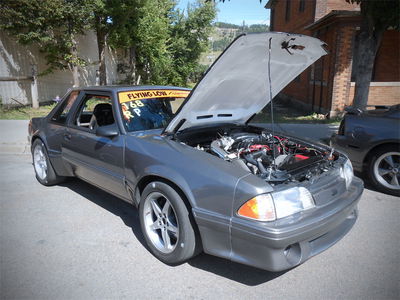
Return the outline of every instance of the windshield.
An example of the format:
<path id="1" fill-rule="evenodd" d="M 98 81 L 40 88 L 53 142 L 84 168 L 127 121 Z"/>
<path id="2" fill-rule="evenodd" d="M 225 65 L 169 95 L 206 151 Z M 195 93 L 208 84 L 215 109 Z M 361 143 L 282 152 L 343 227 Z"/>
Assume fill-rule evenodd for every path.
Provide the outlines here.
<path id="1" fill-rule="evenodd" d="M 120 92 L 118 95 L 123 121 L 127 131 L 135 131 L 164 128 L 172 118 L 190 92 L 189 90 L 166 90 L 148 90 L 136 91 Z"/>

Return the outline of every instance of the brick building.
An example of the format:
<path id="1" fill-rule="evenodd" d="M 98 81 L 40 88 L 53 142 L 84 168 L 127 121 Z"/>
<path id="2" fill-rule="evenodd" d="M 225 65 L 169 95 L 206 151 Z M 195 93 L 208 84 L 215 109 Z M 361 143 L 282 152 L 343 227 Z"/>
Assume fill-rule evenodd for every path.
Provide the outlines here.
<path id="1" fill-rule="evenodd" d="M 354 76 L 352 76 L 352 61 L 358 58 L 353 56 L 354 48 L 354 38 L 358 31 L 361 18 L 358 5 L 349 4 L 344 0 L 269 0 L 265 7 L 271 9 L 271 31 L 276 31 L 298 33 L 316 37 L 327 43 L 329 54 L 318 61 L 304 72 L 282 91 L 281 97 L 301 105 L 307 109 L 321 113 L 327 113 L 332 117 L 353 103 L 354 89 Z M 395 30 L 387 30 L 384 35 L 381 47 L 377 55 L 369 94 L 368 105 L 388 105 L 400 103 L 400 32 Z"/>

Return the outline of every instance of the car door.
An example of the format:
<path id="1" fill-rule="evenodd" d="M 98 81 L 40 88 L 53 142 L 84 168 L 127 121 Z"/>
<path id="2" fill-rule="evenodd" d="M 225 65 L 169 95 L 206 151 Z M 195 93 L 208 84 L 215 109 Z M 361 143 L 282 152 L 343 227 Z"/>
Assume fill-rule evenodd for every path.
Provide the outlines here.
<path id="1" fill-rule="evenodd" d="M 105 190 L 125 199 L 128 199 L 128 194 L 125 187 L 123 158 L 124 150 L 124 135 L 119 135 L 112 137 L 102 137 L 96 135 L 96 129 L 98 126 L 115 124 L 116 126 L 114 108 L 112 108 L 111 93 L 93 91 L 95 92 L 85 91 L 77 107 L 74 115 L 69 119 L 67 128 L 62 145 L 62 155 L 66 163 L 70 164 L 73 169 L 75 175 Z M 99 124 L 95 127 L 90 126 L 93 121 L 93 113 L 99 105 L 107 108 L 108 104 L 111 108 L 111 115 L 107 116 L 108 120 L 107 123 Z"/>
<path id="2" fill-rule="evenodd" d="M 48 119 L 49 120 L 45 134 L 47 142 L 47 150 L 52 163 L 53 167 L 58 175 L 63 176 L 69 176 L 73 175 L 69 169 L 66 169 L 62 159 L 62 155 L 61 151 L 62 145 L 67 128 L 67 121 L 74 109 L 76 102 L 79 102 L 80 96 L 80 90 L 73 90 L 66 94 L 66 95 L 60 103 L 49 116 Z"/>

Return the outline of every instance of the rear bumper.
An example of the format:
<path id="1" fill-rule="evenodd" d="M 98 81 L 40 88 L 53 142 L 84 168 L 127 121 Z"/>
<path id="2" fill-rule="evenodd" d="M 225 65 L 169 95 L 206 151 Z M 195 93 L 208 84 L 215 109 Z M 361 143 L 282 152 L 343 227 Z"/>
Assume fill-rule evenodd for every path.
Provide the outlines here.
<path id="1" fill-rule="evenodd" d="M 237 262 L 272 271 L 280 271 L 291 268 L 302 263 L 313 256 L 325 250 L 330 247 L 342 238 L 353 226 L 357 218 L 357 204 L 361 196 L 363 189 L 363 184 L 361 180 L 355 178 L 347 193 L 343 195 L 332 203 L 318 209 L 318 213 L 311 211 L 304 215 L 280 220 L 280 222 L 274 222 L 273 225 L 261 222 L 248 221 L 237 218 L 232 219 L 231 232 L 231 239 L 232 251 L 229 259 Z"/>

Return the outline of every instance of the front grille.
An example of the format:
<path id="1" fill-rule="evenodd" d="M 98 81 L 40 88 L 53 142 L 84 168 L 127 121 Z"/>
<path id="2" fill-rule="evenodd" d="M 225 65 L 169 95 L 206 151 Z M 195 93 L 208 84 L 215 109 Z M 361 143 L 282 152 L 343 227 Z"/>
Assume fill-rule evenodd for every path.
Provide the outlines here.
<path id="1" fill-rule="evenodd" d="M 334 176 L 329 176 L 329 178 L 325 178 L 317 183 L 310 191 L 313 195 L 315 202 L 316 206 L 322 206 L 332 201 L 345 192 L 346 190 L 345 180 L 338 175 Z M 331 179 L 334 178 L 334 180 Z"/>

